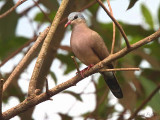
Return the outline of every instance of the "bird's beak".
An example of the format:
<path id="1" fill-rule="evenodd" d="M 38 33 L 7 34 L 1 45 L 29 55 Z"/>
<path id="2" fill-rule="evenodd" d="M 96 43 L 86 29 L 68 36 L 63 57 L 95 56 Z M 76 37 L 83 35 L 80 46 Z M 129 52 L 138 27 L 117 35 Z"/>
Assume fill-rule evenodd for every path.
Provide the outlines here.
<path id="1" fill-rule="evenodd" d="M 65 25 L 64 27 L 66 28 L 67 26 L 71 24 L 71 21 L 68 21 Z"/>

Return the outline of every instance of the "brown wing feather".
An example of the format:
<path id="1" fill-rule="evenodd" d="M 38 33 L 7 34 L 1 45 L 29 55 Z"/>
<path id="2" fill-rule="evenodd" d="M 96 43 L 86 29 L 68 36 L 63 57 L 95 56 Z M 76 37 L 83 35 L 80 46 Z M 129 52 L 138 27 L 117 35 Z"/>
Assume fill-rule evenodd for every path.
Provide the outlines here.
<path id="1" fill-rule="evenodd" d="M 109 56 L 109 52 L 102 38 L 97 32 L 93 31 L 92 32 L 91 36 L 92 34 L 92 42 L 93 40 L 92 44 L 92 48 L 95 53 L 99 58 L 101 60 L 102 60 Z M 108 65 L 109 68 L 113 68 L 113 65 L 111 64 Z"/>

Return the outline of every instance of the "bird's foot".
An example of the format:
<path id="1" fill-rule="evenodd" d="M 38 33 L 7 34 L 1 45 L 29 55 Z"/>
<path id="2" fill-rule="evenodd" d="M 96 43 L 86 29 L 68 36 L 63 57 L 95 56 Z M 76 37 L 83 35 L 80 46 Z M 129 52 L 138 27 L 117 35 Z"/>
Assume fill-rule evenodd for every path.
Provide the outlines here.
<path id="1" fill-rule="evenodd" d="M 90 70 L 90 67 L 91 69 L 94 65 L 95 64 L 90 64 L 89 66 L 84 69 L 80 71 L 80 75 L 81 75 L 83 79 L 84 77 L 85 70 L 86 71 Z M 78 74 L 78 72 L 75 73 Z"/>

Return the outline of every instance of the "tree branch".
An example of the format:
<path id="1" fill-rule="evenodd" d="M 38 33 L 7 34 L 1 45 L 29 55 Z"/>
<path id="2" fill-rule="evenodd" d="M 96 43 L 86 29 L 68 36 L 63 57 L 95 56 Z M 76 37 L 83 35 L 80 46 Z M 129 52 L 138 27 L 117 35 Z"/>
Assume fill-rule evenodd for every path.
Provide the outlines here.
<path id="1" fill-rule="evenodd" d="M 151 42 L 159 37 L 160 37 L 160 30 L 158 30 L 158 31 L 147 37 L 139 41 L 132 45 L 131 46 L 128 50 L 128 48 L 124 48 L 118 52 L 109 56 L 102 61 L 93 66 L 90 70 L 85 72 L 84 75 L 86 77 L 94 73 L 100 69 L 104 66 L 112 61 L 113 61 L 124 56 L 130 52 L 150 42 Z M 21 103 L 14 107 L 4 112 L 3 111 L 2 118 L 5 120 L 9 119 L 15 116 L 16 115 L 21 113 L 38 104 L 44 101 L 48 100 L 48 95 L 45 94 L 47 93 L 43 93 L 39 95 L 31 98 L 28 98 Z M 56 86 L 48 91 L 50 96 L 50 97 L 55 95 L 64 90 L 72 86 L 73 86 L 84 78 L 80 77 L 82 76 L 78 74 L 78 75 L 72 78 L 67 81 Z"/>
<path id="2" fill-rule="evenodd" d="M 120 32 L 124 38 L 125 42 L 126 42 L 127 48 L 130 48 L 130 45 L 126 35 L 122 27 L 121 26 L 116 20 L 110 13 L 104 5 L 101 0 L 96 0 L 99 4 L 104 10 L 107 14 L 112 20 L 118 28 Z"/>
<path id="3" fill-rule="evenodd" d="M 29 96 L 34 95 L 35 95 L 36 86 L 38 81 L 38 79 L 37 79 L 42 65 L 48 49 L 54 34 L 59 24 L 61 18 L 65 9 L 66 8 L 69 1 L 70 0 L 63 0 L 58 10 L 51 26 L 46 38 L 45 39 L 40 52 L 37 59 L 36 64 L 33 71 L 29 86 L 28 93 Z"/>

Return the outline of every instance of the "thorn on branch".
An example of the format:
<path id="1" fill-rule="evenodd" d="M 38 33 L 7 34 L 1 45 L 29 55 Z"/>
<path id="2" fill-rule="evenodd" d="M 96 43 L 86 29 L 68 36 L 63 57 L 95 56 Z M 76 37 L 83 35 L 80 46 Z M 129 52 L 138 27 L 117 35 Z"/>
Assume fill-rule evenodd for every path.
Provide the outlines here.
<path id="1" fill-rule="evenodd" d="M 48 79 L 46 77 L 46 93 L 48 97 L 48 100 L 54 100 L 50 98 L 51 94 L 50 96 L 48 85 Z"/>

